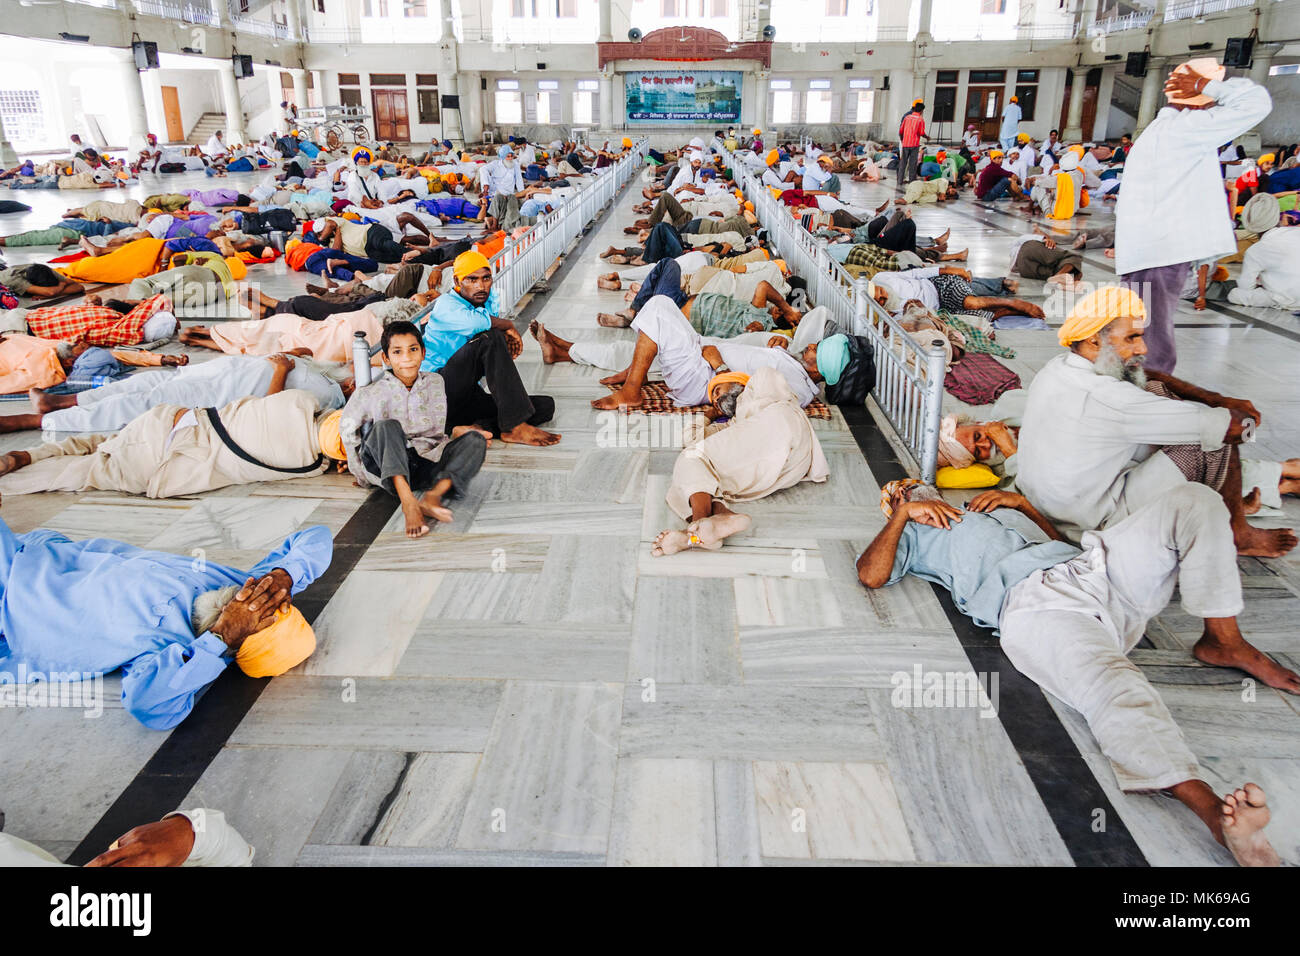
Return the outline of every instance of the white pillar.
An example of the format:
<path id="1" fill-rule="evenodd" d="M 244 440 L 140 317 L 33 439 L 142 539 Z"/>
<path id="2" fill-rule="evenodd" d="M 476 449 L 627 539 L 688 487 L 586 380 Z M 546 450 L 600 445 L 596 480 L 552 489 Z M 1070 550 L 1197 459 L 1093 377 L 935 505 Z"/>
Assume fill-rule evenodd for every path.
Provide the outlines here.
<path id="1" fill-rule="evenodd" d="M 912 100 L 920 99 L 924 100 L 926 96 L 926 89 L 928 74 L 928 70 L 918 70 L 913 74 L 912 83 Z M 909 109 L 911 105 L 911 101 L 908 102 Z"/>
<path id="2" fill-rule="evenodd" d="M 1062 131 L 1061 138 L 1067 142 L 1078 142 L 1083 138 L 1082 125 L 1083 103 L 1088 67 L 1072 67 L 1073 79 L 1067 116 L 1066 128 Z"/>
<path id="3" fill-rule="evenodd" d="M 1254 53 L 1249 75 L 1250 79 L 1257 84 L 1264 85 L 1267 81 L 1274 53 L 1264 51 L 1257 46 Z"/>
<path id="4" fill-rule="evenodd" d="M 300 0 L 285 0 L 288 27 L 290 35 L 290 43 L 298 44 L 304 41 Z M 301 110 L 306 104 L 304 100 L 296 104 Z M 295 80 L 295 95 L 299 94 Z"/>
<path id="5" fill-rule="evenodd" d="M 148 122 L 144 91 L 140 74 L 136 68 L 132 51 L 128 49 L 120 60 L 122 93 L 128 124 L 127 151 L 133 156 L 146 147 L 145 137 L 148 130 Z"/>
<path id="6" fill-rule="evenodd" d="M 483 132 L 483 98 L 481 90 L 481 73 L 474 71 L 464 73 L 462 77 L 460 97 L 461 107 L 461 120 L 465 142 L 478 142 L 482 140 Z"/>
<path id="7" fill-rule="evenodd" d="M 601 73 L 599 81 L 599 105 L 600 129 L 616 130 L 613 120 L 613 73 Z"/>
<path id="8" fill-rule="evenodd" d="M 465 141 L 463 129 L 463 107 L 454 110 L 440 109 L 442 138 L 451 140 L 454 146 L 459 147 L 463 146 Z M 460 96 L 459 77 L 454 71 L 439 75 L 439 95 Z"/>
<path id="9" fill-rule="evenodd" d="M 1076 30 L 1076 36 L 1082 38 L 1086 38 L 1088 34 L 1088 28 L 1096 21 L 1098 4 L 1097 0 L 1084 0 Z"/>
<path id="10" fill-rule="evenodd" d="M 1150 58 L 1147 64 L 1147 71 L 1143 81 L 1135 129 L 1135 135 L 1143 130 L 1154 118 L 1163 101 L 1163 90 L 1165 79 L 1164 60 Z"/>
<path id="11" fill-rule="evenodd" d="M 625 129 L 626 121 L 626 103 L 624 77 L 622 73 L 615 73 L 613 80 L 613 121 L 612 129 Z"/>
<path id="12" fill-rule="evenodd" d="M 234 72 L 233 61 L 224 60 L 219 69 L 223 106 L 226 116 L 226 123 L 224 137 L 228 147 L 243 143 L 247 138 L 244 128 L 244 120 L 238 84 Z"/>
<path id="13" fill-rule="evenodd" d="M 755 102 L 752 114 L 754 118 L 753 128 L 758 128 L 766 131 L 768 127 L 769 94 L 770 82 L 768 74 L 764 72 L 757 75 L 755 86 Z"/>
<path id="14" fill-rule="evenodd" d="M 612 31 L 612 12 L 611 8 L 612 0 L 599 0 L 599 33 L 598 38 L 599 42 L 612 42 L 613 38 Z M 602 117 L 606 114 L 602 113 Z"/>
<path id="15" fill-rule="evenodd" d="M 925 42 L 932 39 L 931 32 L 932 12 L 933 0 L 921 0 L 918 25 L 918 31 L 916 37 L 916 41 Z"/>
<path id="16" fill-rule="evenodd" d="M 306 78 L 306 70 L 299 68 L 292 68 L 290 71 L 292 78 L 295 104 L 300 112 L 308 106 L 307 98 L 308 92 Z"/>
<path id="17" fill-rule="evenodd" d="M 890 71 L 890 92 L 885 114 L 878 117 L 882 130 L 882 135 L 887 143 L 896 141 L 898 124 L 911 106 L 912 97 L 910 93 L 912 86 L 911 70 L 895 69 Z"/>

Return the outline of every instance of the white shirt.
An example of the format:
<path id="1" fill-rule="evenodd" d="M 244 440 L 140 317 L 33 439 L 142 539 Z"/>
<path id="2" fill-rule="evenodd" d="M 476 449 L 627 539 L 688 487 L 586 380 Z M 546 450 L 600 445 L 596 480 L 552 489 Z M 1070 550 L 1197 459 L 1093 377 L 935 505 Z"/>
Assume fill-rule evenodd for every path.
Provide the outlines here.
<path id="1" fill-rule="evenodd" d="M 360 206 L 363 199 L 367 198 L 376 200 L 380 198 L 379 192 L 380 180 L 376 174 L 368 170 L 363 171 L 359 168 L 352 171 L 346 176 L 348 201 L 354 205 Z"/>
<path id="2" fill-rule="evenodd" d="M 481 172 L 481 184 L 490 191 L 493 198 L 497 196 L 511 195 L 523 190 L 524 186 L 521 169 L 517 161 L 513 166 L 509 166 L 500 158 L 484 165 Z"/>
<path id="3" fill-rule="evenodd" d="M 800 406 L 805 407 L 817 397 L 818 387 L 808 375 L 800 361 L 783 348 L 770 348 L 724 342 L 716 346 L 724 362 L 731 370 L 751 376 L 758 368 L 766 366 L 776 369 L 785 379 L 796 396 Z"/>
<path id="4" fill-rule="evenodd" d="M 210 137 L 203 148 L 203 152 L 212 157 L 223 155 L 228 152 L 228 148 L 215 132 Z"/>
<path id="5" fill-rule="evenodd" d="M 830 179 L 833 174 L 816 163 L 812 162 L 801 167 L 799 171 L 803 178 L 801 184 L 802 190 L 817 190 L 822 188 Z"/>
<path id="6" fill-rule="evenodd" d="M 1300 227 L 1274 227 L 1264 234 L 1259 241 L 1247 249 L 1243 260 L 1238 287 L 1244 290 L 1254 289 L 1257 285 L 1276 295 L 1290 300 L 1289 304 L 1279 302 L 1279 306 L 1289 308 L 1300 306 L 1300 271 L 1297 267 L 1300 262 Z"/>
<path id="7" fill-rule="evenodd" d="M 1217 148 L 1255 126 L 1270 114 L 1272 103 L 1267 90 L 1244 77 L 1209 82 L 1203 92 L 1218 102 L 1204 111 L 1163 108 L 1135 142 L 1126 160 L 1124 182 L 1116 210 L 1115 272 L 1120 275 L 1156 267 L 1228 255 L 1237 249 L 1231 221 L 1225 202 Z"/>
<path id="8" fill-rule="evenodd" d="M 967 132 L 962 140 L 969 150 L 973 152 L 979 148 L 981 141 L 980 133 L 975 130 Z"/>
<path id="9" fill-rule="evenodd" d="M 871 280 L 874 285 L 890 290 L 899 297 L 898 310 L 908 301 L 914 299 L 921 301 L 929 310 L 938 312 L 940 306 L 937 289 L 931 280 L 939 275 L 939 265 L 896 272 L 883 271 L 876 274 Z"/>
<path id="10" fill-rule="evenodd" d="M 1092 362 L 1070 351 L 1051 359 L 1030 383 L 1019 441 L 1017 487 L 1040 510 L 1076 541 L 1082 531 L 1096 530 L 1122 518 L 1187 480 L 1167 456 L 1154 454 L 1160 445 L 1197 443 L 1207 452 L 1221 448 L 1232 417 L 1227 409 L 1211 408 L 1196 402 L 1166 399 L 1097 371 Z"/>
<path id="11" fill-rule="evenodd" d="M 692 168 L 689 164 L 678 171 L 669 188 L 670 192 L 674 192 L 681 187 L 688 185 L 701 186 L 703 183 L 703 167 L 697 170 Z"/>
<path id="12" fill-rule="evenodd" d="M 1021 149 L 1021 158 L 1024 162 L 1027 168 L 1037 165 L 1037 155 L 1034 147 L 1030 144 L 1025 144 Z"/>
<path id="13" fill-rule="evenodd" d="M 518 165 L 525 168 L 529 165 L 536 163 L 536 155 L 535 148 L 530 144 L 526 144 L 519 152 L 517 159 Z"/>

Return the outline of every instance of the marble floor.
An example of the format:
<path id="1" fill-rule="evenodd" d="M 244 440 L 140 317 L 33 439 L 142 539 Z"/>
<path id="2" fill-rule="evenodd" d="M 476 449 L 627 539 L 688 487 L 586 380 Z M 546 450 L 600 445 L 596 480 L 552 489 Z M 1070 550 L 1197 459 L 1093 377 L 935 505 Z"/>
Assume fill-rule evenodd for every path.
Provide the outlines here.
<path id="1" fill-rule="evenodd" d="M 1183 807 L 1163 797 L 1123 795 L 1081 718 L 1014 675 L 989 636 L 964 626 L 930 586 L 913 579 L 871 594 L 859 587 L 852 562 L 882 524 L 877 489 L 899 466 L 862 436 L 876 427 L 861 410 L 815 423 L 832 476 L 752 504 L 753 527 L 719 552 L 651 558 L 653 535 L 675 524 L 663 501 L 676 452 L 671 428 L 647 436 L 644 417 L 592 411 L 599 372 L 570 365 L 546 366 L 528 336 L 518 366 L 529 389 L 555 396 L 561 444 L 545 449 L 495 446 L 450 524 L 419 541 L 406 540 L 392 503 L 334 476 L 238 488 L 164 502 L 100 493 L 6 498 L 0 515 L 17 532 L 43 526 L 247 566 L 296 527 L 324 523 L 337 538 L 334 575 L 311 608 L 319 650 L 291 674 L 257 683 L 231 671 L 212 687 L 186 723 L 169 734 L 143 729 L 119 707 L 117 678 L 106 680 L 104 713 L 94 720 L 73 709 L 0 709 L 0 805 L 9 831 L 76 860 L 103 848 L 118 820 L 138 823 L 178 805 L 219 807 L 257 849 L 257 865 L 946 864 L 1231 864 Z M 1200 667 L 1190 656 L 1196 625 L 1175 605 L 1155 622 L 1135 658 L 1157 684 L 1217 788 L 1254 778 L 1272 794 L 1274 844 L 1289 863 L 1300 863 L 1300 704 L 1264 687 L 1245 695 L 1239 675 Z M 1209 387 L 1250 397 L 1265 415 L 1257 455 L 1285 456 L 1300 448 L 1300 392 L 1293 383 L 1300 323 L 1287 313 L 1229 307 L 1179 315 L 1180 375 Z M 622 294 L 595 290 L 596 251 L 620 243 L 639 191 L 628 189 L 525 312 L 567 338 L 629 335 L 595 328 L 594 313 L 618 307 Z M 1249 596 L 1242 626 L 1261 646 L 1299 666 L 1300 558 L 1240 561 Z M 953 229 L 951 249 L 969 246 L 975 275 L 1004 275 L 1011 238 L 1026 230 L 1027 220 L 965 200 L 915 211 L 921 233 Z M 894 707 L 891 677 L 913 671 L 995 674 L 1002 683 L 997 716 L 975 707 Z M 1018 354 L 1009 364 L 1027 381 L 1058 348 L 1048 332 L 998 333 Z M 34 213 L 0 218 L 2 232 L 47 225 L 80 196 L 25 190 Z M 275 296 L 300 289 L 304 278 L 261 267 L 251 275 Z M 846 199 L 863 209 L 896 195 L 891 184 L 851 184 Z M 1109 260 L 1088 254 L 1088 279 L 1109 276 Z M 0 439 L 0 451 L 35 444 L 35 434 Z M 1300 524 L 1300 504 L 1288 501 L 1284 521 Z M 5 249 L 10 263 L 45 257 Z M 1095 203 L 1091 222 L 1112 216 Z"/>

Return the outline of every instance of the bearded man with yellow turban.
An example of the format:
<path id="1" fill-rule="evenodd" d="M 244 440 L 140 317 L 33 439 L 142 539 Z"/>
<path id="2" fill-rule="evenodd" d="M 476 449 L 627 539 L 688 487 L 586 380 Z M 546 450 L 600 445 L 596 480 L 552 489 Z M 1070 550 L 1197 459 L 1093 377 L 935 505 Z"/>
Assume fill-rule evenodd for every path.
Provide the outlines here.
<path id="1" fill-rule="evenodd" d="M 528 394 L 513 360 L 522 353 L 522 338 L 509 320 L 502 318 L 489 260 L 480 252 L 472 250 L 459 255 L 453 262 L 454 291 L 437 297 L 422 333 L 426 354 L 420 367 L 425 372 L 439 372 L 445 379 L 448 405 L 447 426 L 476 425 L 509 443 L 550 445 L 560 441 L 560 435 L 536 427 L 553 418 L 555 405 L 549 396 Z M 478 383 L 485 378 L 489 390 L 485 393 Z"/>
<path id="2" fill-rule="evenodd" d="M 1102 287 L 1079 300 L 1058 333 L 1059 342 L 1070 351 L 1049 361 L 1030 384 L 1019 442 L 1018 488 L 1068 536 L 1077 541 L 1083 533 L 1103 529 L 1190 482 L 1222 497 L 1239 554 L 1278 557 L 1294 548 L 1298 539 L 1289 529 L 1257 529 L 1246 523 L 1242 491 L 1242 469 L 1236 446 L 1246 430 L 1260 424 L 1260 414 L 1249 401 L 1222 396 L 1159 372 L 1144 370 L 1146 310 L 1137 292 L 1123 286 Z"/>
<path id="3" fill-rule="evenodd" d="M 86 680 L 121 669 L 121 698 L 125 709 L 148 728 L 162 730 L 177 726 L 192 710 L 196 696 L 234 661 L 250 676 L 278 676 L 307 658 L 315 649 L 314 631 L 290 600 L 324 572 L 333 556 L 329 529 L 317 525 L 297 531 L 248 572 L 185 555 L 145 550 L 107 538 L 73 541 L 55 531 L 40 529 L 17 536 L 0 520 L 0 670 L 20 683 L 44 680 Z"/>

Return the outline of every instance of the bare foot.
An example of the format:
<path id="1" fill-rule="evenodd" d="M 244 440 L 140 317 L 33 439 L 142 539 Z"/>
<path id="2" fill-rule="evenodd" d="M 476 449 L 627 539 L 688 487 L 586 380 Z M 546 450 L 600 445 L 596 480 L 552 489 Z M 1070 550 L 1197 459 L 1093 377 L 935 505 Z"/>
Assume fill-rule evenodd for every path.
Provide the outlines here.
<path id="1" fill-rule="evenodd" d="M 179 367 L 187 365 L 189 361 L 189 354 L 182 354 L 178 355 L 161 355 L 161 365 L 165 367 Z"/>
<path id="2" fill-rule="evenodd" d="M 523 423 L 508 431 L 502 432 L 501 436 L 502 442 L 538 446 L 549 446 L 558 443 L 561 438 L 561 434 L 548 432 L 527 423 Z"/>
<path id="3" fill-rule="evenodd" d="M 418 502 L 413 500 L 409 503 L 403 502 L 401 506 L 405 520 L 405 534 L 412 539 L 421 537 L 429 533 L 429 528 L 425 520 L 425 515 Z"/>
<path id="4" fill-rule="evenodd" d="M 1003 286 L 1005 290 L 1013 294 L 1019 290 L 1019 281 L 1011 278 L 1005 278 L 1003 281 Z"/>
<path id="5" fill-rule="evenodd" d="M 1238 669 L 1260 680 L 1268 686 L 1300 695 L 1300 676 L 1276 662 L 1246 641 L 1225 645 L 1205 633 L 1192 649 L 1197 660 L 1208 665 Z"/>
<path id="6" fill-rule="evenodd" d="M 1297 546 L 1297 537 L 1291 529 L 1262 529 L 1244 525 L 1242 530 L 1233 534 L 1239 555 L 1276 558 L 1285 555 Z"/>
<path id="7" fill-rule="evenodd" d="M 965 261 L 968 259 L 969 251 L 968 249 L 955 253 L 947 254 L 947 258 L 951 261 Z"/>
<path id="8" fill-rule="evenodd" d="M 686 532 L 675 530 L 664 530 L 655 539 L 651 551 L 652 556 L 663 556 L 675 554 L 690 547 L 689 538 Z"/>
<path id="9" fill-rule="evenodd" d="M 621 313 L 598 313 L 597 318 L 598 324 L 604 327 L 617 328 L 625 328 L 630 327 L 632 320 L 630 317 L 626 317 Z"/>
<path id="10" fill-rule="evenodd" d="M 602 256 L 609 262 L 620 265 L 624 264 L 628 264 L 629 260 L 627 256 L 620 254 L 611 254 Z"/>
<path id="11" fill-rule="evenodd" d="M 644 403 L 640 387 L 632 391 L 624 381 L 618 390 L 609 395 L 591 402 L 592 407 L 599 410 L 616 410 L 622 408 L 638 408 Z"/>
<path id="12" fill-rule="evenodd" d="M 32 388 L 28 391 L 29 399 L 39 415 L 44 415 L 56 410 L 69 407 L 76 404 L 76 395 L 58 396 L 50 396 L 44 389 Z"/>
<path id="13" fill-rule="evenodd" d="M 1263 790 L 1256 783 L 1247 783 L 1242 787 L 1225 796 L 1221 821 L 1224 843 L 1241 866 L 1260 867 L 1276 867 L 1281 865 L 1278 855 L 1262 832 L 1271 816 Z"/>
<path id="14" fill-rule="evenodd" d="M 441 523 L 450 523 L 454 518 L 452 511 L 441 504 L 441 499 L 433 497 L 431 492 L 427 492 L 419 498 L 420 510 L 425 517 L 432 518 Z"/>
<path id="15" fill-rule="evenodd" d="M 1261 491 L 1257 486 L 1250 494 L 1243 497 L 1243 514 L 1250 515 L 1257 513 L 1261 506 Z"/>
<path id="16" fill-rule="evenodd" d="M 941 244 L 945 244 L 950 236 L 951 228 L 949 227 L 944 233 L 936 238 L 936 243 Z"/>
<path id="17" fill-rule="evenodd" d="M 617 278 L 611 278 L 603 275 L 597 278 L 597 285 L 599 289 L 614 291 L 621 289 L 621 281 Z"/>
<path id="18" fill-rule="evenodd" d="M 539 344 L 544 364 L 553 364 L 557 362 L 571 360 L 568 352 L 567 343 L 547 331 L 542 323 L 534 319 L 529 326 L 529 331 Z"/>
<path id="19" fill-rule="evenodd" d="M 608 386 L 621 386 L 626 382 L 627 374 L 627 370 L 624 370 L 598 380 L 600 384 Z"/>
<path id="20" fill-rule="evenodd" d="M 0 476 L 6 475 L 13 471 L 31 463 L 30 455 L 25 452 L 13 452 L 0 456 Z"/>
<path id="21" fill-rule="evenodd" d="M 743 514 L 726 512 L 702 519 L 689 525 L 687 530 L 699 536 L 700 547 L 710 550 L 717 550 L 721 548 L 725 539 L 730 536 L 747 530 L 752 523 L 750 517 Z"/>

